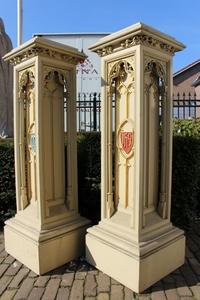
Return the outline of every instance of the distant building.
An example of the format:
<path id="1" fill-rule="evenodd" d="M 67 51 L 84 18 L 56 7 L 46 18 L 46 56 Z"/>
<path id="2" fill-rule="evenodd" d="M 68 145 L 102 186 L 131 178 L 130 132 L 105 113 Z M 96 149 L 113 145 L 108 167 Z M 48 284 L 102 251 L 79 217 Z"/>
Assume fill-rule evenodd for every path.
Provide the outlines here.
<path id="1" fill-rule="evenodd" d="M 100 59 L 96 53 L 91 52 L 88 48 L 97 41 L 101 38 L 109 34 L 110 33 L 66 33 L 50 34 L 40 33 L 33 36 L 41 36 L 48 39 L 64 44 L 77 48 L 79 51 L 83 51 L 88 57 L 83 63 L 78 65 L 77 70 L 77 92 L 80 93 L 90 94 L 93 93 L 100 93 L 101 87 L 100 63 Z"/>
<path id="2" fill-rule="evenodd" d="M 175 98 L 179 92 L 180 97 L 182 97 L 184 93 L 185 95 L 188 99 L 189 92 L 192 98 L 196 93 L 196 98 L 200 100 L 200 59 L 196 61 L 176 72 L 173 76 L 173 90 L 174 96 Z"/>
<path id="3" fill-rule="evenodd" d="M 77 130 L 80 131 L 93 131 L 100 130 L 100 104 L 101 82 L 101 78 L 100 57 L 95 53 L 87 49 L 101 38 L 109 34 L 110 33 L 66 33 L 50 34 L 40 33 L 33 36 L 41 36 L 48 39 L 77 48 L 79 51 L 83 52 L 87 55 L 87 59 L 81 63 L 77 67 Z"/>
<path id="4" fill-rule="evenodd" d="M 173 116 L 179 118 L 195 118 L 200 117 L 200 59 L 183 68 L 175 73 L 174 72 L 173 79 Z"/>

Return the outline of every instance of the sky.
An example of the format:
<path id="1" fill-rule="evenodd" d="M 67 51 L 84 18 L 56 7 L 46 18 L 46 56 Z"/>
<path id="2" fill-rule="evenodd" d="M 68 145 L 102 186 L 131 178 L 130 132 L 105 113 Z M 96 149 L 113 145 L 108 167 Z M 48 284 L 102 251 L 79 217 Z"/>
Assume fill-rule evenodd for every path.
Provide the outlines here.
<path id="1" fill-rule="evenodd" d="M 159 30 L 175 38 L 179 41 L 186 45 L 186 49 L 175 54 L 173 65 L 174 72 L 199 59 L 200 59 L 200 0 L 169 0 L 165 1 L 153 0 L 103 0 L 99 1 L 91 0 L 31 0 L 23 0 L 23 42 L 32 38 L 33 34 L 40 33 L 101 32 L 114 32 L 138 22 L 142 22 Z M 0 0 L 0 16 L 4 21 L 7 33 L 10 37 L 13 43 L 13 47 L 17 47 L 17 0 Z"/>

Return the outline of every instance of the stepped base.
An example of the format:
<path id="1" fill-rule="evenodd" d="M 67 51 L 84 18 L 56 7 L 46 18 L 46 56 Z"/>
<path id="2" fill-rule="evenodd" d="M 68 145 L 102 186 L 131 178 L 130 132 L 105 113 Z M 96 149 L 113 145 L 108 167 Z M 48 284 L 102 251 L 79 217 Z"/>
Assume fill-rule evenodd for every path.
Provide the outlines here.
<path id="1" fill-rule="evenodd" d="M 179 267 L 184 263 L 185 251 L 185 239 L 183 231 L 173 227 L 169 231 L 164 233 L 160 236 L 151 240 L 137 244 L 132 239 L 128 240 L 120 236 L 116 236 L 110 232 L 110 227 L 107 232 L 104 226 L 99 225 L 89 228 L 86 237 L 86 258 L 88 262 L 135 292 L 140 293 Z"/>
<path id="2" fill-rule="evenodd" d="M 32 228 L 21 222 L 15 218 L 13 218 L 5 222 L 6 226 L 4 227 L 5 241 L 5 250 L 11 255 L 24 264 L 33 271 L 38 274 L 43 274 L 64 264 L 76 258 L 84 253 L 84 243 L 86 228 L 88 227 L 89 221 L 80 217 L 80 218 L 70 223 L 51 229 L 40 231 L 36 228 Z"/>

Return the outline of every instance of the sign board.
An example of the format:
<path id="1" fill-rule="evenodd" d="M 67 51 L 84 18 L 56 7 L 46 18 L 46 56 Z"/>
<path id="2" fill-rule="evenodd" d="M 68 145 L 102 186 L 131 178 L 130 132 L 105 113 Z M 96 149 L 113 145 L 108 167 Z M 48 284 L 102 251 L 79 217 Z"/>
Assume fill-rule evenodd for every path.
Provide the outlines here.
<path id="1" fill-rule="evenodd" d="M 83 52 L 87 55 L 87 59 L 79 64 L 77 67 L 77 93 L 84 93 L 88 94 L 96 92 L 100 94 L 101 86 L 100 64 L 100 60 L 99 56 L 87 49 L 101 38 L 109 34 L 109 33 L 64 33 L 62 34 L 35 34 L 35 36 L 42 36 L 48 39 L 64 44 L 74 47 Z"/>

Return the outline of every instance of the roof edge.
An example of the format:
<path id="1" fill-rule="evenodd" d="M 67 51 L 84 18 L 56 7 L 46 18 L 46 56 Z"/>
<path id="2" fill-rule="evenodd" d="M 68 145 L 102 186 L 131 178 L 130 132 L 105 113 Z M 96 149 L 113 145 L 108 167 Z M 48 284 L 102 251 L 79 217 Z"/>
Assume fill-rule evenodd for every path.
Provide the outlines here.
<path id="1" fill-rule="evenodd" d="M 175 77 L 180 74 L 192 67 L 198 64 L 199 62 L 200 64 L 200 59 L 197 60 L 192 63 L 187 65 L 174 73 L 173 76 Z"/>
<path id="2" fill-rule="evenodd" d="M 95 35 L 109 35 L 112 33 L 110 32 L 93 32 L 95 33 L 91 32 L 93 33 L 89 32 L 70 32 L 68 33 L 37 33 L 33 34 L 33 37 L 37 37 L 38 35 L 38 37 L 47 36 L 63 36 L 78 35 L 92 35 L 90 36 Z"/>

